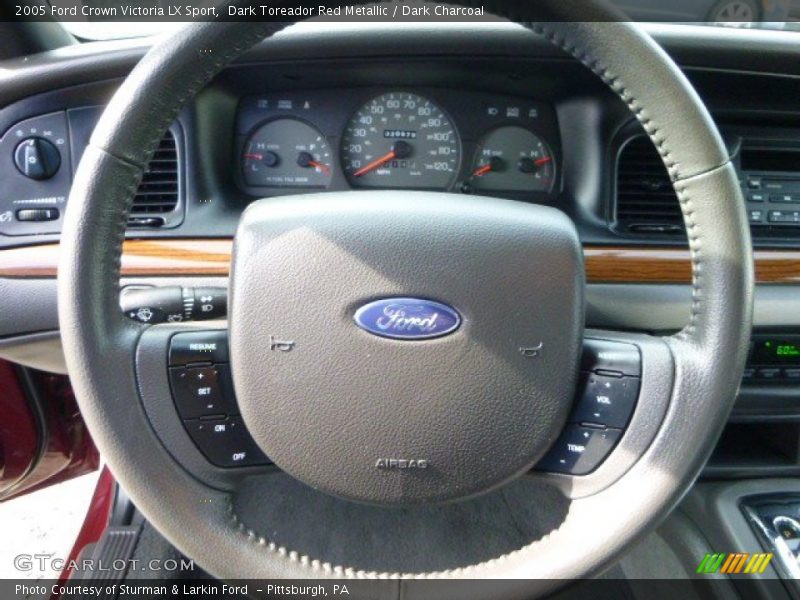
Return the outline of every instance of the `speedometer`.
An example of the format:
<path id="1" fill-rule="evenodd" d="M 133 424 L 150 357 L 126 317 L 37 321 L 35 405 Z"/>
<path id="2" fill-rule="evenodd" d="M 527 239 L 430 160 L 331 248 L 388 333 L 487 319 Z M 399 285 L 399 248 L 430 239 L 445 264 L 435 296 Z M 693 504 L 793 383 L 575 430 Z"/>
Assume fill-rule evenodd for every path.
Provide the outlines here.
<path id="1" fill-rule="evenodd" d="M 443 110 L 427 99 L 411 93 L 396 92 L 385 94 L 373 99 L 356 112 L 348 124 L 342 142 L 342 159 L 344 170 L 350 183 L 355 187 L 446 189 L 451 185 L 459 166 L 460 142 L 454 126 Z"/>

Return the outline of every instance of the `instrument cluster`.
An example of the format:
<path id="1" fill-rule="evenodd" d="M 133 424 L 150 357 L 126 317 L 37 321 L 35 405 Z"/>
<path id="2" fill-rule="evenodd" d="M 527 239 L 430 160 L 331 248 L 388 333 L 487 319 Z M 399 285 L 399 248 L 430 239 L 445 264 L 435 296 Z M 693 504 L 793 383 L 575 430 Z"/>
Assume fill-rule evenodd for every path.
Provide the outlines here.
<path id="1" fill-rule="evenodd" d="M 237 115 L 237 180 L 242 190 L 256 197 L 316 191 L 356 189 L 399 189 L 448 191 L 544 201 L 558 192 L 560 146 L 555 113 L 550 105 L 537 101 L 477 92 L 434 89 L 354 89 L 350 88 L 267 94 L 242 98 Z"/>

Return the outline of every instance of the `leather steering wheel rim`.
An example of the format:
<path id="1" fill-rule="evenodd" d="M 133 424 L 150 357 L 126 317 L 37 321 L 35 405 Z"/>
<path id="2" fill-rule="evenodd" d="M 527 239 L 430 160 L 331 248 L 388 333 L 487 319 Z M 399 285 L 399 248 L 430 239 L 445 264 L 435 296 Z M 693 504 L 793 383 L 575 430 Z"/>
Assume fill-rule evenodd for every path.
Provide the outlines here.
<path id="1" fill-rule="evenodd" d="M 549 591 L 560 580 L 579 578 L 607 566 L 629 545 L 666 515 L 696 478 L 718 438 L 735 398 L 745 361 L 751 323 L 753 274 L 749 229 L 735 171 L 709 114 L 685 77 L 656 43 L 631 23 L 619 22 L 603 7 L 580 0 L 546 0 L 528 4 L 496 0 L 484 4 L 489 11 L 525 25 L 583 63 L 619 95 L 646 130 L 661 154 L 680 201 L 689 238 L 693 270 L 692 318 L 682 333 L 663 339 L 671 352 L 675 372 L 651 376 L 672 378 L 670 405 L 651 443 L 626 473 L 597 493 L 574 501 L 561 526 L 544 538 L 495 559 L 457 569 L 432 573 L 365 572 L 356 565 L 333 565 L 323 556 L 307 556 L 276 544 L 254 524 L 242 521 L 231 493 L 214 489 L 188 474 L 164 448 L 141 406 L 133 356 L 144 327 L 123 318 L 118 305 L 121 248 L 130 206 L 145 167 L 158 142 L 181 108 L 227 64 L 260 40 L 289 25 L 264 23 L 202 23 L 191 25 L 153 47 L 120 87 L 101 118 L 76 173 L 62 235 L 62 258 L 59 270 L 59 315 L 68 368 L 82 414 L 104 458 L 135 504 L 168 540 L 212 574 L 223 579 L 294 577 L 483 577 L 515 579 L 494 596 L 519 597 Z M 460 590 L 460 598 L 480 593 L 468 587 Z M 571 22 L 576 16 L 593 22 Z"/>

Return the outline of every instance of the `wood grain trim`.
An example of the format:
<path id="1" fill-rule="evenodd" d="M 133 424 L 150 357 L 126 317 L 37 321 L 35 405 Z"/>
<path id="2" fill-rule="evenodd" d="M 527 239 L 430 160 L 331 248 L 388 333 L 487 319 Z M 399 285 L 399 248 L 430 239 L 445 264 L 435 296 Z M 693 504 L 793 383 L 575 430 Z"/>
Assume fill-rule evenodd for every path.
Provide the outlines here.
<path id="1" fill-rule="evenodd" d="M 176 239 L 172 240 L 128 240 L 124 246 L 121 273 L 125 276 L 181 276 L 185 275 L 228 276 L 232 245 L 231 239 Z M 690 283 L 691 270 L 688 250 L 677 248 L 592 246 L 585 248 L 587 279 L 590 283 L 658 283 L 679 284 Z M 0 278 L 40 278 L 55 277 L 60 249 L 58 244 L 47 244 L 0 251 Z M 758 250 L 755 254 L 757 282 L 765 284 L 800 284 L 800 250 Z"/>
<path id="2" fill-rule="evenodd" d="M 651 283 L 685 284 L 691 282 L 691 264 L 688 250 L 678 248 L 630 247 L 584 247 L 587 279 L 590 283 Z M 754 252 L 756 282 L 762 284 L 800 284 L 800 250 L 758 250 Z"/>
<path id="3" fill-rule="evenodd" d="M 180 276 L 185 275 L 228 276 L 233 241 L 229 239 L 175 239 L 173 240 L 127 240 L 123 246 L 122 271 L 123 276 Z M 57 244 L 29 246 L 0 251 L 0 277 L 19 278 L 40 278 L 55 277 L 61 247 Z"/>

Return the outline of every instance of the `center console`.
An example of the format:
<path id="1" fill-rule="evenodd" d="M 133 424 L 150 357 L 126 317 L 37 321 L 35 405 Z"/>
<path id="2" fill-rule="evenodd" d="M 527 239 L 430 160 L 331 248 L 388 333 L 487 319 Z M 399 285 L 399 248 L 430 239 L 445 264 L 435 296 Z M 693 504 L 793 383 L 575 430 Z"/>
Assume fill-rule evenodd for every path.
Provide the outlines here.
<path id="1" fill-rule="evenodd" d="M 800 495 L 788 493 L 778 493 L 747 497 L 742 502 L 742 509 L 764 549 L 773 554 L 772 560 L 766 557 L 760 562 L 774 561 L 774 566 L 784 580 L 791 583 L 796 592 L 800 592 L 800 534 Z"/>

